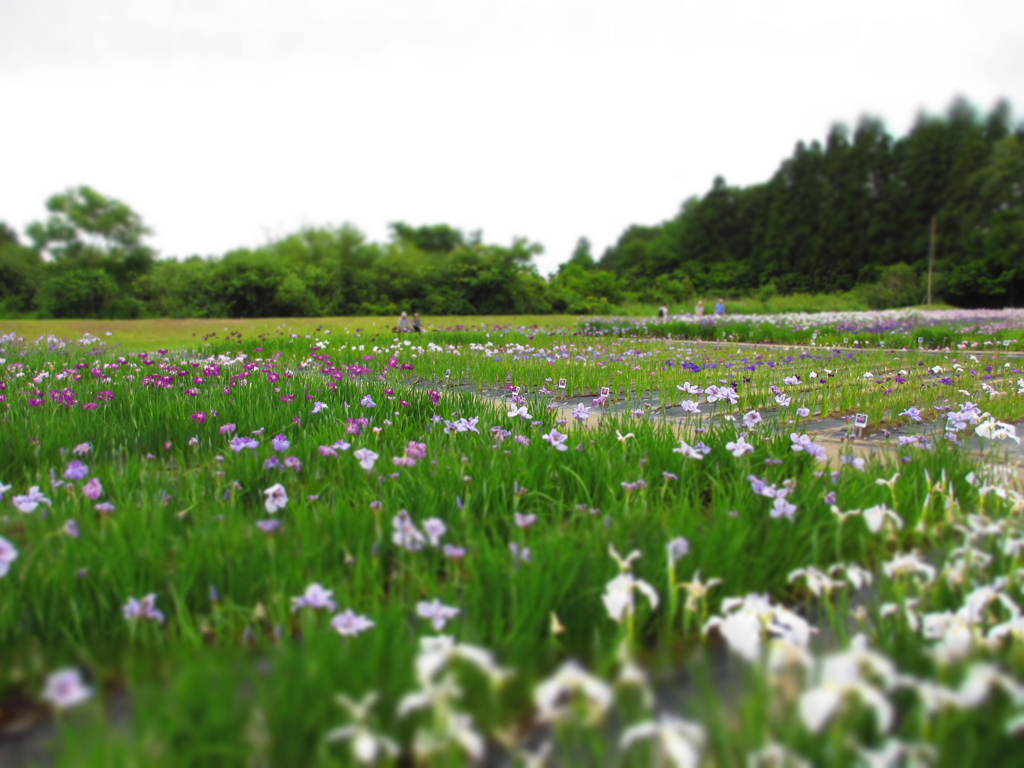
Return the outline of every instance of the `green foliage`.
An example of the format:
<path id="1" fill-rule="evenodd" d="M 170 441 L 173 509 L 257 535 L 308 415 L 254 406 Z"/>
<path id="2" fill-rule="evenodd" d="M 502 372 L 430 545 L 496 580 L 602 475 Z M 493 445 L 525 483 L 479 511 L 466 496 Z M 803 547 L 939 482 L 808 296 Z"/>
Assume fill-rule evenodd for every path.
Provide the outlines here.
<path id="1" fill-rule="evenodd" d="M 48 275 L 38 295 L 39 308 L 45 316 L 58 318 L 83 318 L 108 317 L 118 293 L 117 285 L 108 273 L 98 268 L 55 265 L 48 270 Z"/>

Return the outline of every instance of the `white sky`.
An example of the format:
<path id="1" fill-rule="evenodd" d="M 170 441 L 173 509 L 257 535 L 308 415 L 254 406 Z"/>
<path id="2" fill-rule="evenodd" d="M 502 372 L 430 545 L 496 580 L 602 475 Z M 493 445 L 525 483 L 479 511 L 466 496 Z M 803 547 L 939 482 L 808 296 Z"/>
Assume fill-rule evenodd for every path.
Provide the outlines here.
<path id="1" fill-rule="evenodd" d="M 483 230 L 485 241 L 506 243 L 519 234 L 546 246 L 536 263 L 545 275 L 567 259 L 578 236 L 589 236 L 596 257 L 630 224 L 659 222 L 674 215 L 685 198 L 708 191 L 715 174 L 741 185 L 767 180 L 798 140 L 822 139 L 833 121 L 852 123 L 864 112 L 882 117 L 892 135 L 904 135 L 919 109 L 941 113 L 958 93 L 986 112 L 999 96 L 1009 99 L 1018 120 L 1024 108 L 1024 5 L 1018 0 L 861 0 L 855 3 L 820 0 L 289 0 L 0 0 L 0 218 L 19 229 L 44 216 L 46 197 L 84 183 L 135 208 L 155 232 L 150 242 L 164 255 L 217 254 L 291 233 L 302 226 L 353 223 L 372 239 L 384 240 L 391 220 Z"/>

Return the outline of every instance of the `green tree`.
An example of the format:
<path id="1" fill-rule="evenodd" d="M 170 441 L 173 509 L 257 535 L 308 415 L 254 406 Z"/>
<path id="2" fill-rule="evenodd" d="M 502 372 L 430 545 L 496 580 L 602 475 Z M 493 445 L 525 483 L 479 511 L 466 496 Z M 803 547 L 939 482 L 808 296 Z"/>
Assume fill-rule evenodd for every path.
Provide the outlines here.
<path id="1" fill-rule="evenodd" d="M 80 186 L 48 198 L 46 206 L 50 214 L 45 221 L 32 223 L 28 228 L 28 233 L 38 251 L 51 255 L 55 261 L 81 268 L 105 268 L 123 287 L 152 268 L 155 252 L 142 241 L 150 232 L 140 216 L 124 203 L 105 196 L 87 186 Z"/>

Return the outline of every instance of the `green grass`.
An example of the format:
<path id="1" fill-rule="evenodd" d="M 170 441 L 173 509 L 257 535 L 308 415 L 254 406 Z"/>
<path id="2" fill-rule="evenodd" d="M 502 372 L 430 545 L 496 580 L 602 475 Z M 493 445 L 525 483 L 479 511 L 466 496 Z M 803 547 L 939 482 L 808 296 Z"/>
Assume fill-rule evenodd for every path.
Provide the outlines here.
<path id="1" fill-rule="evenodd" d="M 815 684 L 811 670 L 780 679 L 766 664 L 742 662 L 705 623 L 736 598 L 758 594 L 807 618 L 820 632 L 806 651 L 822 658 L 860 631 L 901 670 L 955 688 L 973 661 L 990 660 L 1019 679 L 1024 661 L 1013 642 L 976 648 L 950 665 L 935 661 L 931 642 L 880 607 L 913 599 L 922 613 L 959 609 L 973 589 L 1009 575 L 1002 593 L 1019 604 L 1018 554 L 1003 545 L 1022 535 L 1010 492 L 983 495 L 968 478 L 987 466 L 940 439 L 931 450 L 897 449 L 859 467 L 794 451 L 792 435 L 805 429 L 799 406 L 825 417 L 868 412 L 872 424 L 907 425 L 899 411 L 916 404 L 935 420 L 970 398 L 1003 419 L 1024 414 L 1024 396 L 1007 373 L 998 396 L 985 393 L 985 370 L 918 352 L 756 350 L 635 338 L 592 338 L 533 332 L 516 320 L 514 330 L 437 331 L 421 336 L 357 335 L 347 326 L 278 332 L 244 326 L 200 340 L 203 353 L 121 357 L 71 346 L 58 352 L 7 348 L 2 373 L 0 484 L 11 484 L 0 507 L 0 534 L 20 552 L 0 584 L 0 711 L 20 698 L 37 702 L 48 673 L 69 665 L 89 672 L 95 693 L 91 701 L 58 717 L 57 762 L 62 765 L 345 765 L 353 760 L 347 746 L 323 741 L 330 728 L 352 720 L 333 696 L 379 695 L 368 724 L 399 742 L 407 763 L 426 734 L 450 740 L 456 715 L 469 715 L 491 755 L 513 761 L 516 749 L 548 737 L 565 764 L 647 765 L 655 759 L 649 747 L 621 748 L 620 728 L 664 711 L 702 721 L 708 737 L 704 754 L 718 765 L 740 765 L 766 741 L 781 741 L 817 765 L 850 765 L 856 745 L 878 747 L 886 737 L 864 706 L 851 703 L 818 735 L 802 724 L 796 700 Z M 1013 751 L 1012 737 L 1001 730 L 1014 711 L 1008 698 L 995 693 L 978 709 L 945 710 L 929 718 L 911 693 L 884 692 L 899 716 L 893 735 L 939 746 L 946 761 L 993 762 Z M 536 689 L 570 658 L 615 687 L 611 714 L 590 723 L 579 707 L 552 728 L 535 699 Z M 511 676 L 496 688 L 465 657 L 425 675 L 419 642 L 442 632 L 490 652 Z M 735 383 L 740 402 L 722 402 L 683 424 L 653 419 L 647 392 L 678 406 L 684 381 L 702 388 Z M 793 569 L 850 563 L 876 574 L 872 589 L 817 597 L 789 577 Z M 659 595 L 656 608 L 643 597 L 621 623 L 612 619 L 602 597 L 620 568 L 608 552 L 643 554 L 630 568 Z M 329 626 L 334 611 L 292 610 L 292 600 L 315 581 L 332 590 L 338 611 L 350 608 L 375 622 L 365 634 L 344 638 Z M 599 417 L 584 422 L 548 405 L 559 377 L 589 401 L 602 385 L 625 392 L 626 408 L 592 405 Z M 408 550 L 393 534 L 401 509 L 423 530 L 430 517 L 443 520 L 447 530 L 439 542 Z M 948 574 L 932 582 L 884 574 L 885 562 L 916 549 Z M 903 524 L 872 532 L 860 517 L 838 518 L 831 503 L 844 511 L 888 504 Z M 125 620 L 125 601 L 154 592 L 163 623 Z M 441 631 L 416 614 L 418 603 L 436 598 L 460 611 Z M 627 660 L 644 668 L 659 702 L 653 710 L 634 683 L 615 683 Z M 793 518 L 772 516 L 774 500 L 756 492 L 751 475 L 788 492 Z M 498 392 L 511 372 L 532 418 L 513 417 Z M 466 765 L 465 746 L 452 741 L 419 762 L 432 765 Z M 63 478 L 76 457 L 104 487 L 99 500 L 85 495 L 86 479 Z M 699 577 L 723 583 L 688 608 L 680 586 Z M 37 484 L 51 501 L 28 514 L 15 509 L 13 499 Z M 423 687 L 435 697 L 430 708 L 402 716 L 402 699 Z M 958 582 L 957 550 L 966 543 L 983 554 Z M 271 515 L 265 508 L 268 488 L 283 484 L 289 502 Z M 397 464 L 412 442 L 425 444 L 427 457 L 411 467 Z M 754 408 L 775 418 L 747 431 L 737 419 Z M 995 604 L 975 627 L 983 634 L 1008 616 Z M 678 536 L 689 540 L 689 554 L 671 563 L 666 544 Z M 743 431 L 754 452 L 735 458 L 728 447 Z M 449 675 L 463 691 L 447 698 L 432 687 Z M 682 455 L 680 440 L 710 449 L 702 460 Z M 233 450 L 230 440 L 245 434 L 260 442 L 254 449 Z M 355 460 L 358 448 L 379 454 L 371 470 Z M 283 527 L 268 535 L 256 523 L 273 518 Z M 929 370 L 939 360 L 953 385 Z M 466 549 L 463 558 L 443 550 L 445 543 Z"/>

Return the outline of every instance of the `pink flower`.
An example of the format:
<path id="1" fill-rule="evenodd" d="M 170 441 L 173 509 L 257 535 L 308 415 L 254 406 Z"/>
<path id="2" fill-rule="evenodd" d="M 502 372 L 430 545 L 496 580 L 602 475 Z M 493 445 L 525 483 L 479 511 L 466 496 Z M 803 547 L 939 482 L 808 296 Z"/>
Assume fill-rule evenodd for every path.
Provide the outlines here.
<path id="1" fill-rule="evenodd" d="M 4 577 L 8 572 L 13 561 L 17 559 L 19 553 L 12 543 L 4 537 L 0 536 L 0 578 Z"/>

